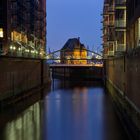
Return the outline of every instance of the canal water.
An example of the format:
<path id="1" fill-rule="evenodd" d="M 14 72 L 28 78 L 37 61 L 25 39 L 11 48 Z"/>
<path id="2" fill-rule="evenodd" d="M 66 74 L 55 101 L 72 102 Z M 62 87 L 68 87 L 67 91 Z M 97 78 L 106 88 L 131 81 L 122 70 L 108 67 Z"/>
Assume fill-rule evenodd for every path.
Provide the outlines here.
<path id="1" fill-rule="evenodd" d="M 127 138 L 123 128 L 113 108 L 111 100 L 109 96 L 106 92 L 101 83 L 97 82 L 92 82 L 72 81 L 70 82 L 54 80 L 50 91 L 44 91 L 46 93 L 42 99 L 41 93 L 37 93 L 19 103 L 18 103 L 7 109 L 4 109 L 0 114 L 0 140 L 126 140 Z"/>

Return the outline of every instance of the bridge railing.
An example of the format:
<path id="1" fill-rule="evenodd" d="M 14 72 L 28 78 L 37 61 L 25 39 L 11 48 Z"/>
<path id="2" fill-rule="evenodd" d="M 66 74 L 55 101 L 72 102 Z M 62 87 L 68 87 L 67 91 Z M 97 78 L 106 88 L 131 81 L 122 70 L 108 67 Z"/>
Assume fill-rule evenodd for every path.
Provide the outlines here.
<path id="1" fill-rule="evenodd" d="M 57 50 L 50 53 L 46 55 L 46 59 L 48 60 L 48 63 L 73 63 L 77 64 L 77 63 L 79 64 L 83 62 L 85 65 L 85 63 L 88 64 L 93 64 L 102 63 L 102 61 L 101 61 L 103 57 L 102 55 L 93 51 L 85 49 L 80 49 L 78 53 L 78 55 L 73 54 L 73 51 L 69 50 Z M 85 55 L 81 54 L 82 51 L 86 51 L 88 53 Z"/>

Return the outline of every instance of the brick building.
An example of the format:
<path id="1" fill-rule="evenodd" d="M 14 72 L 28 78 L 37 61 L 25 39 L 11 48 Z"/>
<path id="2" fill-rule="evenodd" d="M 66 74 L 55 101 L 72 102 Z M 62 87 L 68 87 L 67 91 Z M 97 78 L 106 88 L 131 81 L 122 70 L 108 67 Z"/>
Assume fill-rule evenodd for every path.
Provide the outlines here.
<path id="1" fill-rule="evenodd" d="M 0 3 L 0 53 L 3 55 L 25 56 L 27 57 L 30 56 L 40 56 L 44 54 L 45 53 L 46 45 L 46 0 L 1 0 Z"/>
<path id="2" fill-rule="evenodd" d="M 73 39 L 69 39 L 65 44 L 61 50 L 61 63 L 68 64 L 87 64 L 87 60 L 85 60 L 83 59 L 87 59 L 87 51 L 83 43 L 82 45 L 79 38 L 71 38 Z"/>
<path id="3" fill-rule="evenodd" d="M 121 1 L 121 7 L 118 3 L 118 14 L 117 14 L 115 9 L 115 22 L 117 26 L 122 26 L 117 29 L 117 31 L 119 35 L 116 35 L 116 26 L 114 31 L 115 35 L 115 39 L 118 43 L 117 42 L 116 46 L 119 51 L 121 48 L 123 53 L 123 45 L 120 45 L 124 44 L 126 50 L 124 55 L 121 58 L 122 55 L 114 50 L 115 54 L 111 56 L 113 56 L 117 55 L 117 57 L 113 57 L 109 59 L 106 59 L 105 64 L 106 84 L 109 92 L 113 98 L 112 98 L 114 102 L 118 109 L 119 114 L 121 121 L 127 129 L 127 131 L 130 136 L 133 140 L 138 140 L 140 137 L 140 121 L 139 123 L 140 117 L 140 93 L 139 95 L 140 71 L 139 67 L 140 61 L 140 8 L 140 0 L 126 0 L 126 5 L 124 0 L 115 0 L 120 3 Z M 105 53 L 105 45 L 104 47 L 104 56 L 110 56 L 108 50 Z M 109 41 L 105 41 L 106 44 Z M 126 30 L 125 27 L 125 23 L 126 25 Z M 126 20 L 124 20 L 125 18 L 126 16 Z M 120 44 L 119 48 L 118 44 Z M 108 45 L 107 48 L 109 47 Z"/>
<path id="4" fill-rule="evenodd" d="M 136 48 L 140 47 L 140 1 L 138 0 L 127 0 L 127 48 L 128 52 L 134 49 L 135 48 Z"/>
<path id="5" fill-rule="evenodd" d="M 104 0 L 103 14 L 103 37 L 103 43 L 104 57 L 119 55 L 126 51 L 126 46 L 126 0 Z"/>

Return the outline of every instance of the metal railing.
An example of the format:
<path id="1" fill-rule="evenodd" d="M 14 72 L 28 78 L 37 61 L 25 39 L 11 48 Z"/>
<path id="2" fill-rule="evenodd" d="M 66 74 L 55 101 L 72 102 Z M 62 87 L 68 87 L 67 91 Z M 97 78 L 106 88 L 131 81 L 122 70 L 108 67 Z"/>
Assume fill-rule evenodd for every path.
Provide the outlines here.
<path id="1" fill-rule="evenodd" d="M 115 3 L 117 5 L 125 5 L 126 4 L 126 0 L 116 0 Z"/>
<path id="2" fill-rule="evenodd" d="M 103 24 L 104 26 L 108 26 L 109 24 L 109 22 L 108 21 L 104 21 Z"/>
<path id="3" fill-rule="evenodd" d="M 109 25 L 112 26 L 114 25 L 114 21 L 112 20 L 113 21 L 109 21 Z"/>
<path id="4" fill-rule="evenodd" d="M 108 7 L 108 12 L 112 12 L 115 11 L 115 7 L 116 6 L 112 5 Z"/>
<path id="5" fill-rule="evenodd" d="M 124 20 L 116 20 L 115 23 L 115 27 L 125 28 L 126 26 L 126 21 Z"/>
<path id="6" fill-rule="evenodd" d="M 114 56 L 114 51 L 108 51 L 108 56 Z"/>
<path id="7" fill-rule="evenodd" d="M 126 49 L 126 44 L 118 44 L 117 43 L 116 48 L 115 50 L 120 52 L 124 52 Z"/>
<path id="8" fill-rule="evenodd" d="M 45 52 L 43 53 L 39 51 L 33 50 L 32 48 L 32 50 L 20 47 L 16 48 L 15 46 L 10 46 L 9 50 L 8 50 L 4 52 L 1 48 L 0 51 L 0 56 L 11 57 L 15 57 L 19 58 L 17 57 L 24 58 L 30 58 L 35 59 L 33 58 L 38 59 L 46 59 L 46 55 Z"/>

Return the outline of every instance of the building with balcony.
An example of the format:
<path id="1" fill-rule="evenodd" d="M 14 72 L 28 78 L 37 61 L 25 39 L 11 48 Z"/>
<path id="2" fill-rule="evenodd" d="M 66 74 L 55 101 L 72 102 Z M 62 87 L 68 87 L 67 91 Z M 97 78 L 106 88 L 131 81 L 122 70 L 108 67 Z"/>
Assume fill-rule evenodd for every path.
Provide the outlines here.
<path id="1" fill-rule="evenodd" d="M 71 38 L 73 39 L 69 39 L 65 44 L 61 50 L 61 63 L 66 64 L 87 64 L 87 60 L 84 59 L 87 59 L 87 51 L 83 43 L 82 45 L 79 38 Z"/>
<path id="2" fill-rule="evenodd" d="M 103 44 L 104 56 L 105 58 L 111 56 L 119 55 L 125 52 L 126 48 L 126 0 L 104 0 L 103 14 Z"/>
<path id="3" fill-rule="evenodd" d="M 118 54 L 126 51 L 126 0 L 115 0 L 115 38 L 116 44 L 115 53 Z"/>
<path id="4" fill-rule="evenodd" d="M 115 37 L 114 39 L 115 31 L 114 23 L 115 21 L 115 13 L 114 0 L 105 0 L 104 2 L 103 15 L 102 13 L 103 17 L 103 53 L 105 58 L 109 56 L 113 56 L 114 54 L 114 45 Z"/>
<path id="5" fill-rule="evenodd" d="M 140 1 L 138 0 L 127 0 L 127 51 L 130 52 L 134 49 L 136 49 L 140 47 Z"/>
<path id="6" fill-rule="evenodd" d="M 46 0 L 1 0 L 0 3 L 0 54 L 3 55 L 8 55 L 24 57 L 39 57 L 44 55 L 45 54 L 46 46 Z"/>

